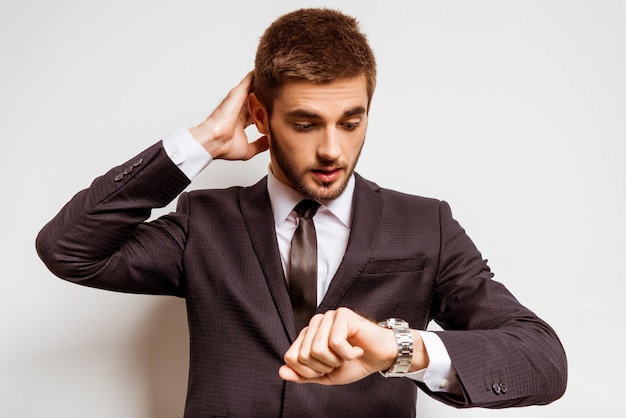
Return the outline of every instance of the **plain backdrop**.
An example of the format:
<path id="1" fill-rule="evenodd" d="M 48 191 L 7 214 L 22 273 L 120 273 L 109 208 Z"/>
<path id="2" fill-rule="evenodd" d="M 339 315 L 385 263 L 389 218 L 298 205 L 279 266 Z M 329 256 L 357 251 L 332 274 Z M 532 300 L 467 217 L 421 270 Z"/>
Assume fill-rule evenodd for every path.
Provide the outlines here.
<path id="1" fill-rule="evenodd" d="M 252 68 L 255 49 L 263 30 L 279 15 L 302 6 L 331 6 L 358 17 L 378 57 L 379 73 L 367 140 L 357 171 L 382 186 L 446 200 L 500 280 L 526 305 L 554 326 L 569 356 L 569 384 L 566 396 L 552 405 L 499 411 L 456 410 L 419 395 L 419 417 L 617 417 L 623 377 L 626 252 L 626 168 L 626 2 L 618 0 L 340 1 L 158 1 L 0 0 L 0 182 L 3 200 L 0 209 L 0 417 L 168 418 L 182 416 L 188 364 L 188 340 L 183 299 L 119 294 L 72 285 L 52 276 L 36 256 L 33 242 L 38 231 L 77 191 L 88 186 L 92 179 L 126 160 L 181 126 L 192 126 L 203 120 L 233 86 Z M 267 172 L 268 155 L 264 154 L 248 162 L 216 162 L 194 180 L 189 189 L 252 184 Z"/>

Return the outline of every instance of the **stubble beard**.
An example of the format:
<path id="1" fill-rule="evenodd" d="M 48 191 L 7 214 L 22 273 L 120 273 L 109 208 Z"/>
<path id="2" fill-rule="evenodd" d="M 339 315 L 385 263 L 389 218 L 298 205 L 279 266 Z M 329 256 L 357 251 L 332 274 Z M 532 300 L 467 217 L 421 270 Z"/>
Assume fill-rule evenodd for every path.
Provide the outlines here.
<path id="1" fill-rule="evenodd" d="M 296 169 L 290 162 L 289 158 L 278 143 L 277 138 L 270 126 L 269 129 L 271 137 L 270 142 L 272 157 L 291 184 L 291 186 L 306 198 L 316 200 L 333 200 L 340 196 L 346 189 L 348 182 L 354 171 L 362 149 L 363 143 L 351 167 L 347 163 L 336 160 L 330 160 L 318 159 L 317 164 L 313 166 L 306 167 L 305 172 L 322 167 L 332 167 L 344 169 L 347 174 L 340 184 L 337 187 L 336 182 L 324 182 L 318 183 L 318 187 L 312 188 L 307 185 L 302 174 L 298 173 Z"/>

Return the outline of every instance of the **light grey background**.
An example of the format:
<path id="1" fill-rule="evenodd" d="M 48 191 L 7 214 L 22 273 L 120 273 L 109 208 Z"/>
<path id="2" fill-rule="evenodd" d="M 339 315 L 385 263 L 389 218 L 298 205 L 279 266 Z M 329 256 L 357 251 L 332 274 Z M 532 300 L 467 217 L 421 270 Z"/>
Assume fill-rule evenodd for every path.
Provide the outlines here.
<path id="1" fill-rule="evenodd" d="M 618 415 L 624 371 L 623 338 L 626 214 L 624 153 L 626 134 L 626 2 L 617 0 L 369 1 L 155 1 L 1 0 L 0 5 L 0 182 L 1 186 L 0 367 L 0 417 L 72 417 L 161 418 L 181 416 L 186 386 L 187 337 L 184 301 L 171 298 L 116 294 L 73 285 L 54 278 L 37 258 L 33 244 L 36 233 L 71 196 L 114 165 L 120 164 L 178 127 L 198 124 L 252 67 L 257 41 L 265 27 L 280 14 L 301 6 L 321 5 L 334 6 L 358 17 L 379 59 L 379 81 L 370 116 L 368 136 L 358 172 L 386 187 L 447 200 L 495 272 L 520 300 L 553 325 L 566 346 L 570 364 L 569 388 L 564 398 L 550 406 L 497 411 L 455 410 L 420 395 L 420 417 L 581 417 Z M 267 154 L 245 163 L 215 163 L 190 185 L 190 189 L 252 183 L 266 172 Z"/>

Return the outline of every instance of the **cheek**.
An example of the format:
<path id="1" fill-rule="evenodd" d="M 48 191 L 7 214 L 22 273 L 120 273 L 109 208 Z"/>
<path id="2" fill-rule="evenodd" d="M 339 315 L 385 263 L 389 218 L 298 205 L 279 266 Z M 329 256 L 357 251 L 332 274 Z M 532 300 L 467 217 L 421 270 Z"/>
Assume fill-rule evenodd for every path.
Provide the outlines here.
<path id="1" fill-rule="evenodd" d="M 359 154 L 364 142 L 364 134 L 360 134 L 360 135 L 349 138 L 344 144 L 343 150 L 344 154 L 350 158 L 356 158 Z"/>
<path id="2" fill-rule="evenodd" d="M 291 136 L 291 137 L 287 135 L 281 136 L 279 134 L 278 145 L 285 155 L 289 157 L 290 161 L 306 160 L 316 153 L 316 142 L 313 137 Z"/>

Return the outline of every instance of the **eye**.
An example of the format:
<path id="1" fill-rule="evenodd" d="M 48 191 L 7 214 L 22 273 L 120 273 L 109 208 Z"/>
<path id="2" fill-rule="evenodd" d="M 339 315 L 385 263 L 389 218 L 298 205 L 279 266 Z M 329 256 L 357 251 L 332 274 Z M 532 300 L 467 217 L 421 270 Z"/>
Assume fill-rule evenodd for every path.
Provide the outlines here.
<path id="1" fill-rule="evenodd" d="M 360 126 L 360 121 L 356 121 L 352 122 L 353 121 L 350 121 L 342 123 L 343 128 L 347 130 L 348 131 L 352 131 L 356 129 Z"/>
<path id="2" fill-rule="evenodd" d="M 307 131 L 313 128 L 314 125 L 311 123 L 294 123 L 293 126 L 296 131 Z"/>

